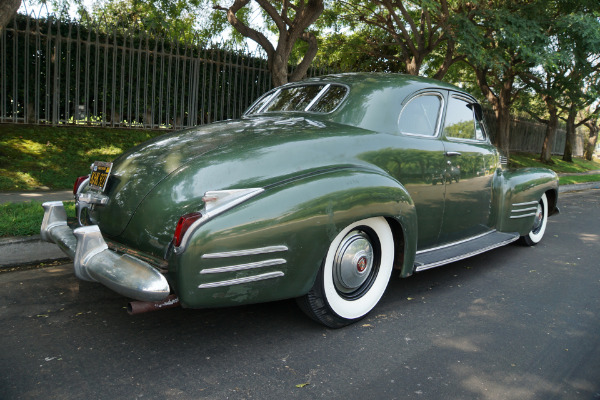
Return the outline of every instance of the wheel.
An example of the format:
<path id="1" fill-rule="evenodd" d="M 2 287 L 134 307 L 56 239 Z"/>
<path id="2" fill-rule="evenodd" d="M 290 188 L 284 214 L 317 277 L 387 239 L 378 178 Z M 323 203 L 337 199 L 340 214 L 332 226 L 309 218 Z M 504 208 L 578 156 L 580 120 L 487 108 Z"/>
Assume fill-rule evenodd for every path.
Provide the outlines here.
<path id="1" fill-rule="evenodd" d="M 316 321 L 332 328 L 341 328 L 362 318 L 375 307 L 385 291 L 393 268 L 394 246 L 393 233 L 384 218 L 378 217 L 359 221 L 350 225 L 341 231 L 332 242 L 313 286 L 306 295 L 298 299 L 299 306 L 307 315 Z"/>
<path id="2" fill-rule="evenodd" d="M 530 232 L 526 235 L 520 237 L 520 243 L 529 246 L 535 245 L 541 241 L 545 232 L 547 224 L 548 216 L 548 205 L 547 198 L 545 194 L 543 194 L 538 204 L 533 226 Z"/>

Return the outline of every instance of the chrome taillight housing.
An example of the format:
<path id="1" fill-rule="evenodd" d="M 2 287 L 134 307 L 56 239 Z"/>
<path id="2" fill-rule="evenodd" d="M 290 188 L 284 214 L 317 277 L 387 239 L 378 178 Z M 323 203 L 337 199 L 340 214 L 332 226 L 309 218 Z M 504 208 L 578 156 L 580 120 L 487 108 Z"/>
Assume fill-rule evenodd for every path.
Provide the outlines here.
<path id="1" fill-rule="evenodd" d="M 188 238 L 195 229 L 218 215 L 264 192 L 264 188 L 250 188 L 248 189 L 237 189 L 213 191 L 207 191 L 202 198 L 204 205 L 202 211 L 183 215 L 178 221 L 173 239 L 174 251 L 177 253 L 183 252 L 187 246 Z M 193 230 L 187 236 L 186 233 L 189 229 Z"/>

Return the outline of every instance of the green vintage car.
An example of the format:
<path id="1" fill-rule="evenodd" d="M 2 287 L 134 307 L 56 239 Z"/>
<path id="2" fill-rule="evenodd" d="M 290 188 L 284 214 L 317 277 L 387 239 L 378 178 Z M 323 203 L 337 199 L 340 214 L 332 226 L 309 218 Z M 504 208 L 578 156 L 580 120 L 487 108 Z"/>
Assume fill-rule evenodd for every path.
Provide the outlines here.
<path id="1" fill-rule="evenodd" d="M 314 78 L 273 89 L 253 104 L 241 119 L 215 123 L 161 136 L 134 148 L 111 163 L 94 162 L 91 175 L 78 179 L 75 189 L 79 226 L 72 230 L 61 202 L 46 203 L 42 237 L 59 245 L 74 259 L 75 273 L 81 279 L 96 281 L 134 300 L 131 312 L 177 304 L 187 308 L 221 307 L 296 298 L 301 308 L 313 319 L 330 327 L 340 327 L 361 319 L 377 305 L 394 270 L 401 277 L 468 257 L 519 240 L 529 246 L 538 243 L 544 234 L 548 217 L 557 211 L 558 182 L 556 174 L 546 169 L 507 170 L 505 158 L 491 144 L 482 117 L 482 109 L 473 97 L 456 87 L 439 81 L 394 74 L 343 74 Z"/>

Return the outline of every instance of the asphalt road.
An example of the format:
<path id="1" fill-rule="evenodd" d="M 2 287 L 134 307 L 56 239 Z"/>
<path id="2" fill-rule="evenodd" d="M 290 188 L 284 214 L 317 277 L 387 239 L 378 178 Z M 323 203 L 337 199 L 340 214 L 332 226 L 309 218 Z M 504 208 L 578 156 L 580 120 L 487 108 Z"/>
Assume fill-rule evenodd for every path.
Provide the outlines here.
<path id="1" fill-rule="evenodd" d="M 129 317 L 124 310 L 126 300 L 97 284 L 77 281 L 69 265 L 0 274 L 0 399 L 315 399 L 545 399 L 600 399 L 600 190 L 561 195 L 561 215 L 551 218 L 544 241 L 532 249 L 513 245 L 402 280 L 393 278 L 379 306 L 361 322 L 341 330 L 330 330 L 316 324 L 303 315 L 292 301 L 216 310 L 192 310 L 174 309 Z"/>

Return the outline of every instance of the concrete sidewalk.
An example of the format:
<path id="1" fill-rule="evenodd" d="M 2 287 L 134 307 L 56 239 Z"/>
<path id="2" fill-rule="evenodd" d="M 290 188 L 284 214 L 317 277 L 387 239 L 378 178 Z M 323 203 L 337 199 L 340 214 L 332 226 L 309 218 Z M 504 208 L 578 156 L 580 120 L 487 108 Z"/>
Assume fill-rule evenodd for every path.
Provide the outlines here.
<path id="1" fill-rule="evenodd" d="M 68 258 L 55 244 L 42 241 L 40 235 L 33 236 L 0 238 L 0 269 L 31 264 L 37 264 L 45 262 L 51 262 Z M 9 192 L 0 192 L 0 203 L 16 203 L 35 200 L 40 202 L 55 201 L 73 201 L 73 194 L 72 190 L 39 190 L 37 191 Z"/>
<path id="2" fill-rule="evenodd" d="M 0 192 L 0 203 L 5 203 L 10 202 L 14 203 L 34 200 L 42 202 L 51 201 L 66 201 L 73 200 L 73 190 L 37 190 L 39 191 L 5 192 Z"/>

